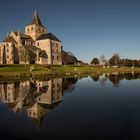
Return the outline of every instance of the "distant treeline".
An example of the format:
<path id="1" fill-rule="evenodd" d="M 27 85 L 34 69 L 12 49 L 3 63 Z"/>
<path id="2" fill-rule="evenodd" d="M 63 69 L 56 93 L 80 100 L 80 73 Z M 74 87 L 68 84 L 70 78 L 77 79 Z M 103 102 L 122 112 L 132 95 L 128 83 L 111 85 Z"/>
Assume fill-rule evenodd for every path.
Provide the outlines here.
<path id="1" fill-rule="evenodd" d="M 139 60 L 126 58 L 120 58 L 120 55 L 116 53 L 117 54 L 113 54 L 113 56 L 109 59 L 107 60 L 104 55 L 100 55 L 102 56 L 100 58 L 94 57 L 90 63 L 92 65 L 96 65 L 96 66 L 100 65 L 107 66 L 113 66 L 122 67 L 120 66 L 129 67 L 140 67 L 140 58 Z M 87 65 L 87 63 L 85 63 L 82 61 L 77 59 L 76 56 L 75 56 L 70 52 L 63 51 L 62 54 L 62 60 L 64 65 L 67 64 L 72 64 L 83 65 Z"/>
<path id="2" fill-rule="evenodd" d="M 96 58 L 96 57 L 92 59 L 91 63 L 90 64 L 94 65 L 98 65 L 111 66 L 115 66 L 122 67 L 120 66 L 131 67 L 140 67 L 140 60 L 136 60 L 135 58 L 135 60 L 127 58 L 120 58 L 119 54 L 115 54 L 108 60 L 106 59 L 104 55 L 103 54 L 100 58 Z"/>

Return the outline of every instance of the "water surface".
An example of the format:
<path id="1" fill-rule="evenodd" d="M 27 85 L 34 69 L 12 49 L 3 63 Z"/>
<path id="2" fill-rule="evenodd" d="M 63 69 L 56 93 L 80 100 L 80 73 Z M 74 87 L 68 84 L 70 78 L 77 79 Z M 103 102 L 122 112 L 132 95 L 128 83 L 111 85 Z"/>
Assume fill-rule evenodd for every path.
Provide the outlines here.
<path id="1" fill-rule="evenodd" d="M 0 133 L 1 137 L 12 139 L 20 138 L 29 139 L 52 139 L 57 138 L 66 139 L 83 138 L 87 139 L 91 137 L 96 140 L 139 140 L 140 138 L 140 74 L 136 74 L 132 73 L 128 74 L 119 74 L 115 73 L 113 74 L 105 74 L 100 76 L 94 75 L 88 77 L 80 78 L 76 77 L 72 78 L 54 78 L 41 80 L 37 80 L 31 79 L 27 81 L 5 82 L 1 82 L 0 87 Z"/>

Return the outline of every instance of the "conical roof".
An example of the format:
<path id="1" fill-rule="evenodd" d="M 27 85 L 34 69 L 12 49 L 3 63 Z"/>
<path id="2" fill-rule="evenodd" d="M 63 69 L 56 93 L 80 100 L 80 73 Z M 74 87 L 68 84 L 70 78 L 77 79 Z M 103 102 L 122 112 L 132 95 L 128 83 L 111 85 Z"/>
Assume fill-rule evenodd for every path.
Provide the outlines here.
<path id="1" fill-rule="evenodd" d="M 43 26 L 39 17 L 39 14 L 38 16 L 36 9 L 35 11 L 32 18 L 31 24 L 35 24 L 38 25 Z"/>

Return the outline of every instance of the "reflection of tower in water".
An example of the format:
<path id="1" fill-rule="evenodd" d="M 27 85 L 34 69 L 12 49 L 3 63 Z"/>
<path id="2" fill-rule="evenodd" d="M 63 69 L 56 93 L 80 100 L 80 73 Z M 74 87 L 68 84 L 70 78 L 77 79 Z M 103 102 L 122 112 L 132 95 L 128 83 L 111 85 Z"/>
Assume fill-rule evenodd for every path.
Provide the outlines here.
<path id="1" fill-rule="evenodd" d="M 67 90 L 69 87 L 69 85 L 74 85 L 72 84 L 76 83 L 77 79 L 69 78 L 64 80 L 61 78 L 51 78 L 51 79 L 44 81 L 25 81 L 9 83 L 0 84 L 0 101 L 3 103 L 8 105 L 10 110 L 11 110 L 16 113 L 19 112 L 24 112 L 27 116 L 32 119 L 35 125 L 36 125 L 37 129 L 40 128 L 41 124 L 46 116 L 47 116 L 49 108 L 50 109 L 52 109 L 58 105 L 62 99 L 63 91 Z"/>
<path id="2" fill-rule="evenodd" d="M 31 118 L 37 127 L 38 128 L 39 128 L 42 121 L 47 114 L 48 113 L 48 109 L 51 109 L 52 105 L 59 103 L 62 99 L 62 78 L 54 78 L 56 79 L 51 79 L 44 81 L 24 81 L 20 82 L 6 83 L 0 84 L 0 101 L 3 103 L 8 105 L 10 110 L 11 110 L 16 113 L 17 112 L 25 112 L 29 118 Z"/>
<path id="3" fill-rule="evenodd" d="M 26 110 L 27 112 L 28 117 L 32 118 L 32 119 L 36 126 L 39 131 L 40 125 L 41 127 L 41 122 L 42 122 L 44 117 L 47 115 L 48 111 L 48 110 L 42 107 L 37 103 L 36 103 L 31 107 L 30 107 Z"/>
<path id="4" fill-rule="evenodd" d="M 35 104 L 27 109 L 27 113 L 28 117 L 30 117 L 32 119 L 36 126 L 38 131 L 39 131 L 39 129 L 43 120 L 47 115 L 48 113 L 48 108 L 49 110 L 52 105 L 53 107 L 53 104 L 60 102 L 62 99 L 62 78 L 54 78 L 56 79 L 51 79 L 47 81 L 36 81 L 37 93 L 39 93 L 39 95 L 34 99 L 36 100 Z"/>

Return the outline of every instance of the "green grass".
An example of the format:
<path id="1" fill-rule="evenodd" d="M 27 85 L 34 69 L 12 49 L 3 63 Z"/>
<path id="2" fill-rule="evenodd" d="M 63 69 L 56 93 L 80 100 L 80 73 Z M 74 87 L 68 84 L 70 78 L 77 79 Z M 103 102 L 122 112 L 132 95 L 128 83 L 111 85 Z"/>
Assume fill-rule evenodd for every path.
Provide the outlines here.
<path id="1" fill-rule="evenodd" d="M 52 66 L 58 73 L 63 74 L 69 75 L 70 74 L 80 74 L 78 75 L 83 74 L 87 74 L 98 73 L 96 74 L 101 73 L 108 73 L 121 72 L 128 73 L 133 71 L 136 72 L 140 73 L 140 68 L 134 68 L 134 69 L 126 67 L 124 68 L 104 68 L 100 67 L 88 66 L 74 66 L 68 65 L 70 66 L 60 66 L 62 67 L 58 66 Z"/>
<path id="2" fill-rule="evenodd" d="M 25 72 L 29 71 L 31 66 L 34 66 L 32 65 L 25 65 L 27 66 L 23 65 L 0 65 L 0 72 Z M 35 70 L 45 70 L 44 66 L 40 65 L 35 65 Z"/>
<path id="3" fill-rule="evenodd" d="M 132 71 L 136 73 L 140 73 L 140 68 L 133 68 L 135 69 L 129 68 L 106 68 L 90 66 L 82 66 L 66 65 L 68 66 L 60 65 L 52 65 L 48 66 L 48 68 L 46 71 L 46 67 L 43 65 L 9 65 L 0 65 L 0 78 L 6 78 L 4 77 L 13 78 L 17 78 L 36 77 L 42 77 L 51 75 L 52 76 L 66 76 L 85 75 L 95 74 L 110 73 L 119 72 L 128 73 L 132 72 Z M 35 70 L 30 72 L 30 67 L 33 66 L 34 66 Z"/>

